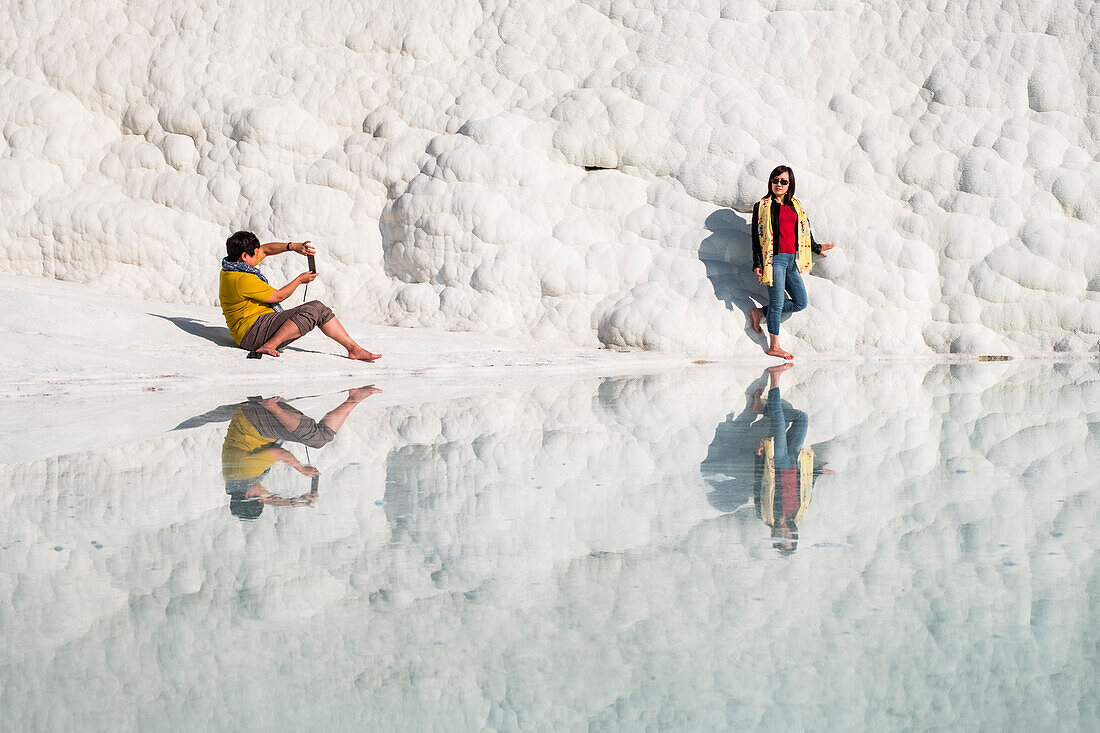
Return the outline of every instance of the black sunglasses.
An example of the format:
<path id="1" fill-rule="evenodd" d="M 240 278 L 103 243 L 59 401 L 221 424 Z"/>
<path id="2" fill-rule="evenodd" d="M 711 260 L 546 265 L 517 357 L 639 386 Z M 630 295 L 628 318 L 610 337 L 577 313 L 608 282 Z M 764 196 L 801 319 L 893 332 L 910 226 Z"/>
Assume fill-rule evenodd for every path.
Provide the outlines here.
<path id="1" fill-rule="evenodd" d="M 772 177 L 771 182 L 772 184 L 776 184 L 789 185 L 789 179 L 781 179 L 777 177 Z"/>

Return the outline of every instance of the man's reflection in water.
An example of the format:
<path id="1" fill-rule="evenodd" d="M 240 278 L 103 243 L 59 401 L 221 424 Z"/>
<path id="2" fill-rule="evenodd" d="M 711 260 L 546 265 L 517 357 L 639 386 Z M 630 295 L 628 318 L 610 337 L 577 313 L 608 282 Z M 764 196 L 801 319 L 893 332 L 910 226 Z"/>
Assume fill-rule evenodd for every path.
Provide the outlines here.
<path id="1" fill-rule="evenodd" d="M 824 473 L 832 473 L 825 464 L 816 461 L 813 448 L 803 448 L 808 428 L 808 416 L 782 399 L 779 386 L 780 376 L 793 365 L 785 364 L 768 368 L 764 376 L 750 387 L 751 396 L 741 414 L 720 424 L 701 468 L 705 479 L 713 490 L 707 495 L 711 505 L 723 512 L 732 512 L 747 504 L 751 495 L 757 516 L 770 527 L 774 545 L 782 554 L 791 554 L 797 549 L 798 526 L 810 502 L 814 481 Z M 766 377 L 768 390 L 764 400 L 763 383 Z"/>
<path id="2" fill-rule="evenodd" d="M 333 439 L 355 407 L 366 398 L 380 391 L 372 386 L 348 390 L 348 398 L 319 421 L 313 420 L 277 396 L 253 400 L 237 405 L 232 415 L 222 451 L 223 474 L 226 492 L 230 497 L 230 512 L 241 520 L 253 520 L 261 515 L 264 505 L 281 506 L 310 506 L 317 501 L 319 471 L 314 467 L 301 464 L 296 457 L 281 445 L 282 441 L 299 443 L 309 448 L 321 448 Z M 284 497 L 271 493 L 261 483 L 274 464 L 282 462 L 312 479 L 310 491 L 295 497 Z"/>

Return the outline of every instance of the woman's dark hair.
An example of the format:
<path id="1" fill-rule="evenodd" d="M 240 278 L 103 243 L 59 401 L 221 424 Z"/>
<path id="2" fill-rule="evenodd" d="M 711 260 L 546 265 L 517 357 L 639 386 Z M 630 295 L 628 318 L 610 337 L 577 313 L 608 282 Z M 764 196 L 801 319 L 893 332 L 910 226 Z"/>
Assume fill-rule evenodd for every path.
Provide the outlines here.
<path id="1" fill-rule="evenodd" d="M 258 238 L 252 233 L 247 231 L 238 231 L 231 235 L 226 242 L 227 259 L 232 262 L 239 260 L 242 254 L 247 253 L 251 255 L 260 245 Z"/>
<path id="2" fill-rule="evenodd" d="M 772 532 L 773 546 L 781 555 L 788 556 L 796 552 L 798 547 L 799 535 L 798 528 L 793 517 L 786 517 L 786 526 L 789 532 L 789 536 L 783 536 L 778 533 L 779 525 L 778 521 L 772 528 Z"/>
<path id="3" fill-rule="evenodd" d="M 794 198 L 796 185 L 795 175 L 792 169 L 786 165 L 778 165 L 769 175 L 767 183 L 768 195 L 772 195 L 771 182 L 776 177 L 785 172 L 789 175 L 790 182 L 787 189 L 785 202 L 789 203 Z"/>

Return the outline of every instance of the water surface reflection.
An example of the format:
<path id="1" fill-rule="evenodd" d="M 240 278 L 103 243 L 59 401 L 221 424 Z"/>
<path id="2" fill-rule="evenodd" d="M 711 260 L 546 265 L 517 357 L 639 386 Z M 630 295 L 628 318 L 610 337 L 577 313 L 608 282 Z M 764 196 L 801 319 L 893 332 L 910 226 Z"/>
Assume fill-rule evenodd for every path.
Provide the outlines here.
<path id="1" fill-rule="evenodd" d="M 308 448 L 319 449 L 331 442 L 355 407 L 368 397 L 381 391 L 373 386 L 349 389 L 345 400 L 318 420 L 309 417 L 278 396 L 251 399 L 242 403 L 223 406 L 220 411 L 233 411 L 221 452 L 225 492 L 230 496 L 230 514 L 244 520 L 259 518 L 265 506 L 313 506 L 319 497 L 319 470 L 308 463 Z M 284 496 L 270 491 L 261 483 L 278 462 L 311 479 L 309 491 L 293 496 Z M 304 445 L 307 450 L 307 464 L 303 464 L 285 445 L 283 441 Z"/>
<path id="2" fill-rule="evenodd" d="M 746 506 L 750 499 L 757 518 L 770 528 L 775 548 L 783 554 L 791 554 L 797 549 L 798 527 L 810 503 L 815 483 L 820 475 L 834 473 L 821 458 L 820 448 L 804 446 L 809 428 L 809 418 L 805 412 L 794 407 L 781 396 L 780 376 L 794 366 L 788 363 L 768 368 L 760 379 L 750 385 L 745 406 L 739 414 L 732 413 L 717 427 L 706 457 L 700 467 L 705 481 L 711 489 L 707 497 L 712 507 L 724 512 L 732 512 Z"/>
<path id="3" fill-rule="evenodd" d="M 414 400 L 394 400 L 399 384 L 364 403 L 358 394 L 211 401 L 174 417 L 141 410 L 102 412 L 55 436 L 56 456 L 0 465 L 0 705 L 11 728 L 170 730 L 183 728 L 562 729 L 1094 729 L 1100 704 L 1093 677 L 1100 660 L 1098 577 L 1100 375 L 1094 362 L 840 368 L 799 365 L 782 373 L 713 368 L 638 377 L 559 379 L 448 398 L 442 389 Z M 245 523 L 226 511 L 226 489 L 262 511 Z M 113 425 L 148 426 L 146 438 L 117 445 L 108 441 Z M 104 434 L 103 448 L 63 451 L 66 435 Z M 307 489 L 311 466 L 322 479 L 321 501 Z M 760 689 L 793 691 L 782 700 Z"/>

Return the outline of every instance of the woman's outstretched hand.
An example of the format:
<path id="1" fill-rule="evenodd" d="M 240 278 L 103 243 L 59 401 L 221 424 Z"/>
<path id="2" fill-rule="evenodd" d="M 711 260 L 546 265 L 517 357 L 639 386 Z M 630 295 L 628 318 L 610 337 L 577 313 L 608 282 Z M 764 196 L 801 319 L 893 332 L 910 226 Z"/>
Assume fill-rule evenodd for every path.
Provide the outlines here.
<path id="1" fill-rule="evenodd" d="M 836 245 L 829 243 L 821 243 L 820 246 L 820 255 L 823 257 L 827 256 L 826 253 L 829 250 L 833 249 Z"/>

